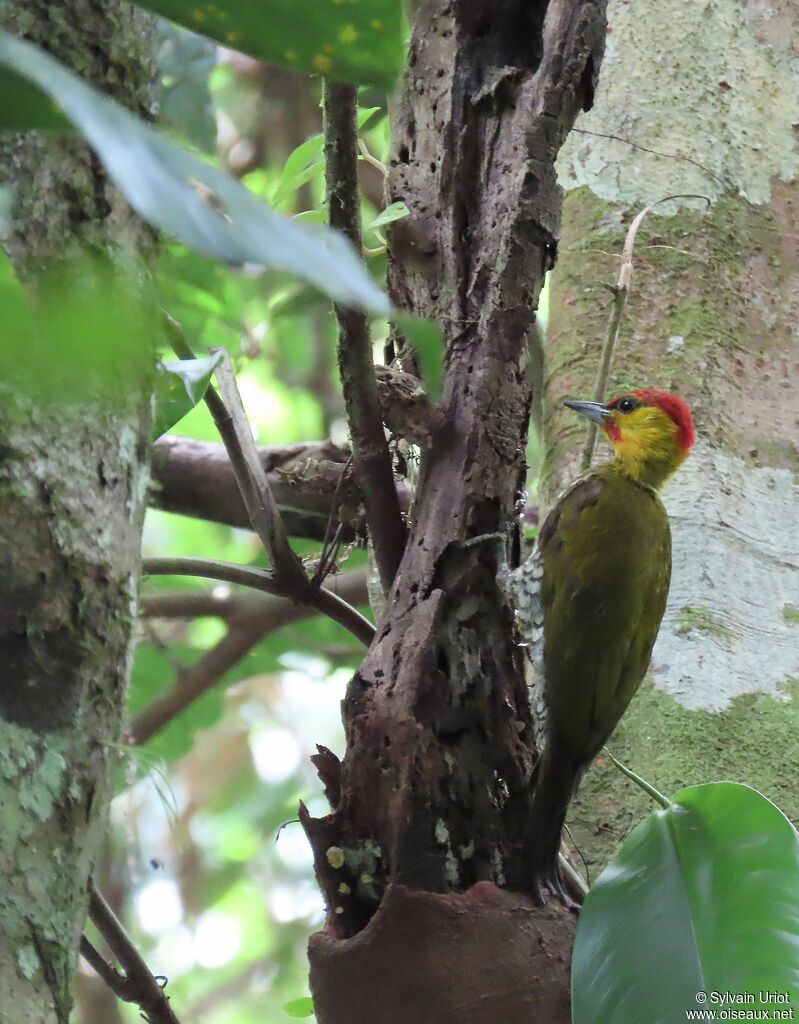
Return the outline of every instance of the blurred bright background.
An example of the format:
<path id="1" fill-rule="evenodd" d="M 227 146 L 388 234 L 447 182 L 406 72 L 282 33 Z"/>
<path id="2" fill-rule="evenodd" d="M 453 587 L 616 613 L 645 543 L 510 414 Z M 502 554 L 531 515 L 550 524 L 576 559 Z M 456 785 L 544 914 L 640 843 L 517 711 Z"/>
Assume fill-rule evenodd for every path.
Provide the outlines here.
<path id="1" fill-rule="evenodd" d="M 195 1024 L 279 1024 L 310 1013 L 306 944 L 310 933 L 323 924 L 323 905 L 314 881 L 311 851 L 296 817 L 301 799 L 315 816 L 329 810 L 309 757 L 321 743 L 344 755 L 339 703 L 361 653 L 357 641 L 335 623 L 316 617 L 296 622 L 260 639 L 214 686 L 141 747 L 121 746 L 107 847 L 96 880 L 155 973 L 164 977 L 180 1019 Z M 346 445 L 347 429 L 336 369 L 336 328 L 329 302 L 302 284 L 276 274 L 256 277 L 230 271 L 175 244 L 164 243 L 157 278 L 164 308 L 179 321 L 198 356 L 221 344 L 229 350 L 257 443 L 272 445 L 327 439 Z M 162 122 L 179 140 L 229 170 L 284 213 L 312 221 L 325 220 L 319 81 L 259 64 L 165 23 L 161 23 Z M 129 703 L 131 718 L 145 708 L 236 627 L 219 616 L 141 619 Z M 143 556 L 195 556 L 264 566 L 261 547 L 251 532 L 151 509 L 145 524 Z M 367 88 L 360 93 L 361 157 L 365 257 L 375 277 L 382 281 L 386 269 L 381 225 L 369 227 L 383 210 L 383 163 L 389 156 L 389 128 L 384 96 Z M 76 1013 L 77 1024 L 106 1024 L 139 1019 L 137 1009 L 119 1003 L 81 960 Z M 185 593 L 230 596 L 233 588 L 196 579 L 156 577 L 143 580 L 142 597 Z M 170 432 L 202 440 L 219 441 L 210 415 L 201 403 Z M 363 551 L 345 551 L 339 561 L 343 572 L 366 565 Z M 387 324 L 372 323 L 376 357 L 381 360 Z M 294 547 L 303 557 L 318 557 L 319 543 L 298 540 Z"/>

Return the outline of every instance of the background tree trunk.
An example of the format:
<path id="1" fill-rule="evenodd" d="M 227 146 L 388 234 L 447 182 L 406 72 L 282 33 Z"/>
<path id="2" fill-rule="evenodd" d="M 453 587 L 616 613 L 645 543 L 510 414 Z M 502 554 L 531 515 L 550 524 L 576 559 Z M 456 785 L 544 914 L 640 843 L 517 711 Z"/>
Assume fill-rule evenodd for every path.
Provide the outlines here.
<path id="1" fill-rule="evenodd" d="M 129 665 L 149 450 L 151 353 L 144 347 L 126 368 L 125 385 L 113 400 L 89 390 L 47 407 L 4 375 L 0 391 L 0 672 L 0 1020 L 67 1024 L 78 941 L 85 915 L 87 882 L 104 833 L 113 747 L 119 736 Z M 125 258 L 129 273 L 144 275 L 136 257 L 152 245 L 151 236 L 107 181 L 96 158 L 82 142 L 31 134 L 4 141 L 0 150 L 0 180 L 16 189 L 6 245 L 21 278 L 35 287 L 43 270 L 68 263 L 87 251 Z M 127 4 L 110 0 L 71 0 L 70 4 L 0 1 L 0 25 L 38 43 L 140 113 L 151 112 L 154 72 L 149 60 L 149 20 Z M 65 354 L 49 352 L 54 363 Z"/>
<path id="2" fill-rule="evenodd" d="M 350 685 L 344 707 L 348 751 L 342 765 L 326 754 L 317 759 L 334 812 L 320 821 L 302 817 L 315 849 L 318 876 L 329 906 L 328 930 L 310 940 L 311 982 L 316 1011 L 322 1024 L 454 1021 L 568 1021 L 568 966 L 574 918 L 558 904 L 536 909 L 531 901 L 530 856 L 536 840 L 528 828 L 534 746 L 520 652 L 514 643 L 511 613 L 497 588 L 496 544 L 463 545 L 469 538 L 507 528 L 523 485 L 530 398 L 525 348 L 543 278 L 554 257 L 561 208 L 553 161 L 578 109 L 590 105 L 603 43 L 604 3 L 492 4 L 431 1 L 420 4 L 398 116 L 387 200 L 405 200 L 412 213 L 392 230 L 388 285 L 398 307 L 437 320 L 446 338 L 443 424 L 423 458 L 409 540 L 375 643 Z"/>
<path id="3" fill-rule="evenodd" d="M 653 657 L 652 671 L 609 745 L 613 753 L 667 794 L 684 785 L 726 778 L 748 783 L 763 791 L 797 821 L 799 806 L 794 781 L 799 771 L 799 611 L 799 522 L 796 511 L 799 278 L 797 154 L 792 131 L 799 83 L 792 48 L 799 26 L 796 4 L 778 2 L 630 5 L 617 1 L 608 7 L 611 42 L 594 112 L 582 119 L 562 155 L 562 176 L 574 187 L 566 198 L 560 262 L 553 276 L 551 315 L 545 353 L 543 495 L 546 504 L 575 473 L 584 429 L 560 404 L 563 397 L 591 397 L 608 315 L 608 296 L 596 283 L 615 281 L 620 250 L 631 218 L 648 202 L 678 192 L 706 194 L 714 206 L 674 204 L 670 216 L 650 215 L 638 237 L 632 288 L 611 376 L 611 393 L 639 386 L 662 387 L 683 394 L 695 411 L 699 441 L 664 495 L 674 531 L 674 568 L 669 605 Z M 648 798 L 599 757 L 570 813 L 572 832 L 596 874 L 635 822 L 652 807 Z M 601 441 L 595 460 L 609 454 Z"/>

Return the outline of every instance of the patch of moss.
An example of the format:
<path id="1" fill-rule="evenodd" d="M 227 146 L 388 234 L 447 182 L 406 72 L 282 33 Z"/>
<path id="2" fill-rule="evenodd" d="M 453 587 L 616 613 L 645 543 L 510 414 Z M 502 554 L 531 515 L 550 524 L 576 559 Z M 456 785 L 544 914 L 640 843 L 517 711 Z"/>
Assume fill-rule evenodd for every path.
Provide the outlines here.
<path id="1" fill-rule="evenodd" d="M 727 780 L 748 784 L 766 795 L 796 824 L 799 820 L 799 794 L 794 781 L 799 773 L 799 679 L 788 679 L 781 688 L 784 698 L 761 694 L 748 694 L 737 697 L 723 713 L 686 709 L 672 697 L 655 688 L 648 679 L 643 685 L 608 745 L 615 757 L 667 796 L 688 785 Z M 651 799 L 612 765 L 608 759 L 598 756 L 569 812 L 569 826 L 574 839 L 588 863 L 592 880 L 604 868 L 630 830 L 655 807 Z"/>
<path id="2" fill-rule="evenodd" d="M 799 625 L 799 607 L 789 604 L 785 604 L 783 608 L 783 618 L 786 623 Z"/>
<path id="3" fill-rule="evenodd" d="M 731 630 L 718 620 L 710 609 L 704 606 L 684 606 L 680 611 L 678 628 L 677 632 L 681 635 L 686 635 L 694 630 L 723 639 L 731 639 L 732 635 Z"/>

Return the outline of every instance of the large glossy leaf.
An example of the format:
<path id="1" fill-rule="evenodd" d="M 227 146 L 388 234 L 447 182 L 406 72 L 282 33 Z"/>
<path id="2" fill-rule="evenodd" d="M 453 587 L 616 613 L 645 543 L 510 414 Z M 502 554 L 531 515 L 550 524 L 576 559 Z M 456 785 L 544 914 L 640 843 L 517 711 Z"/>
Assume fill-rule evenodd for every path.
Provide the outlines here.
<path id="1" fill-rule="evenodd" d="M 167 138 L 88 85 L 40 49 L 5 32 L 0 32 L 0 62 L 34 83 L 60 105 L 97 152 L 112 179 L 143 218 L 197 250 L 231 264 L 282 268 L 308 281 L 339 302 L 385 314 L 390 307 L 387 299 L 371 278 L 347 238 L 321 226 L 299 224 L 274 212 L 239 182 L 172 144 Z"/>
<path id="2" fill-rule="evenodd" d="M 340 80 L 391 88 L 404 60 L 403 26 L 401 0 L 214 0 L 213 4 L 198 0 L 148 0 L 140 5 L 172 19 L 195 31 L 204 33 L 222 43 L 269 63 L 287 66 L 303 72 L 321 73 Z"/>
<path id="3" fill-rule="evenodd" d="M 572 970 L 573 1024 L 668 1024 L 687 1019 L 685 1011 L 720 1008 L 720 993 L 739 994 L 747 1009 L 769 1007 L 759 1001 L 761 992 L 778 992 L 799 1007 L 799 835 L 781 811 L 755 790 L 736 783 L 714 783 L 680 790 L 668 808 L 652 813 L 633 831 L 588 894 L 578 922 Z"/>

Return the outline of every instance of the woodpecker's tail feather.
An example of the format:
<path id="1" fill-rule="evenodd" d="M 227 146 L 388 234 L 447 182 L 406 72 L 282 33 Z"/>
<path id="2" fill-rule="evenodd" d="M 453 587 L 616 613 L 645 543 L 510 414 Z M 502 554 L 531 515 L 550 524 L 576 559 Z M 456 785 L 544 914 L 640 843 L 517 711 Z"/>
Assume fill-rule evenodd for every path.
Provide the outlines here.
<path id="1" fill-rule="evenodd" d="M 572 758 L 555 743 L 549 743 L 545 749 L 537 769 L 529 827 L 530 845 L 533 850 L 532 876 L 533 880 L 533 896 L 540 905 L 546 902 L 546 891 L 556 896 L 568 907 L 573 905 L 565 891 L 558 867 L 558 855 L 561 843 L 561 836 L 568 805 L 584 773 L 582 767 L 575 764 Z"/>

